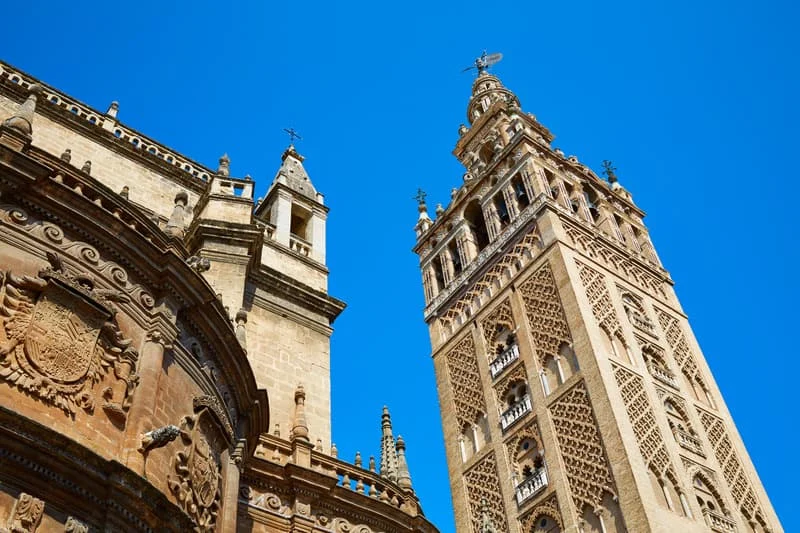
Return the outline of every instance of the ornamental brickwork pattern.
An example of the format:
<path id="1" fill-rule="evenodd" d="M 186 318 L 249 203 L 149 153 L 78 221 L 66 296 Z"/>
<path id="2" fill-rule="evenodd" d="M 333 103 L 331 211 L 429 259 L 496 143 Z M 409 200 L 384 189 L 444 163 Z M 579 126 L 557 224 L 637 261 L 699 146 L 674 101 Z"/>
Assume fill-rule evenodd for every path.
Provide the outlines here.
<path id="1" fill-rule="evenodd" d="M 510 301 L 507 299 L 496 308 L 480 322 L 482 332 L 486 343 L 487 351 L 490 361 L 495 357 L 494 348 L 497 343 L 497 337 L 503 327 L 511 331 L 515 329 Z"/>
<path id="2" fill-rule="evenodd" d="M 465 483 L 473 527 L 473 531 L 481 531 L 481 515 L 482 503 L 485 499 L 488 506 L 487 511 L 497 531 L 509 531 L 506 519 L 506 514 L 503 503 L 495 456 L 493 452 L 487 455 L 464 475 Z"/>
<path id="3" fill-rule="evenodd" d="M 605 283 L 604 276 L 598 272 L 580 262 L 576 261 L 581 281 L 585 289 L 590 302 L 593 314 L 599 325 L 606 331 L 609 336 L 615 336 L 623 340 L 621 326 L 612 303 L 610 293 Z"/>
<path id="4" fill-rule="evenodd" d="M 664 442 L 663 436 L 657 425 L 656 420 L 645 390 L 642 378 L 632 372 L 621 367 L 612 365 L 615 379 L 619 387 L 622 398 L 633 427 L 639 449 L 646 464 L 660 478 L 669 478 L 676 484 L 677 479 L 673 465 Z"/>
<path id="5" fill-rule="evenodd" d="M 549 264 L 545 264 L 526 280 L 519 288 L 519 292 L 524 302 L 531 333 L 540 364 L 544 367 L 546 356 L 558 357 L 561 346 L 566 343 L 571 345 L 572 341 L 569 328 L 551 269 Z"/>
<path id="6" fill-rule="evenodd" d="M 608 463 L 586 387 L 581 381 L 560 397 L 550 408 L 557 438 L 564 464 L 574 505 L 579 511 L 586 503 L 594 509 L 600 506 L 605 492 L 616 495 L 615 483 Z"/>
<path id="7" fill-rule="evenodd" d="M 470 334 L 463 339 L 446 355 L 446 362 L 456 414 L 460 428 L 475 423 L 479 415 L 486 413 L 486 405 L 482 389 L 482 385 L 476 358 L 474 341 Z"/>
<path id="8" fill-rule="evenodd" d="M 664 332 L 674 358 L 684 375 L 691 380 L 698 379 L 702 382 L 702 378 L 699 374 L 698 366 L 693 356 L 680 325 L 678 320 L 660 309 L 656 308 L 656 314 L 659 322 Z"/>
<path id="9" fill-rule="evenodd" d="M 737 454 L 733 449 L 732 444 L 725 429 L 723 420 L 701 409 L 697 409 L 699 417 L 714 451 L 716 458 L 722 469 L 723 476 L 729 487 L 734 500 L 748 518 L 753 519 L 757 517 L 763 522 L 763 514 L 750 483 L 744 472 Z"/>

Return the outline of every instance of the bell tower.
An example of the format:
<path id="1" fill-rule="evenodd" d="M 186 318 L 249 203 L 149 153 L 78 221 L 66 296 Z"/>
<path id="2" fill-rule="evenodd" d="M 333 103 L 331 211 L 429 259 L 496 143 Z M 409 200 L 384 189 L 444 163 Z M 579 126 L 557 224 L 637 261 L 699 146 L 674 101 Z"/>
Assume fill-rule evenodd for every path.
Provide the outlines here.
<path id="1" fill-rule="evenodd" d="M 611 162 L 604 162 L 603 178 L 573 156 L 551 146 L 553 135 L 532 114 L 521 111 L 519 99 L 478 61 L 478 72 L 454 153 L 466 169 L 461 185 L 451 191 L 451 201 L 430 217 L 424 195 L 418 195 L 420 216 L 415 228 L 425 299 L 424 317 L 430 333 L 458 533 L 487 531 L 612 533 L 633 532 L 778 532 L 782 529 L 673 290 L 673 282 L 656 254 L 643 221 L 644 214 L 621 183 Z"/>

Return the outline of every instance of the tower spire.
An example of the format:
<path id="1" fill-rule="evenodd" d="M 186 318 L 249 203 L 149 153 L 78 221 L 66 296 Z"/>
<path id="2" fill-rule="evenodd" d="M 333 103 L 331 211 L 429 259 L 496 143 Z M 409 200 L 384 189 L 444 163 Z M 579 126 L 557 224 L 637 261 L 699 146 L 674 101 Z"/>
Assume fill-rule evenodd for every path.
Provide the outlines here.
<path id="1" fill-rule="evenodd" d="M 387 406 L 384 406 L 382 416 L 382 435 L 380 465 L 380 475 L 393 481 L 397 481 L 398 458 L 396 448 L 396 443 L 392 433 L 392 427 L 390 414 Z"/>
<path id="2" fill-rule="evenodd" d="M 396 444 L 397 460 L 397 470 L 398 468 L 397 481 L 398 485 L 404 490 L 411 491 L 412 487 L 411 478 L 405 455 L 405 443 L 402 436 L 398 436 Z"/>

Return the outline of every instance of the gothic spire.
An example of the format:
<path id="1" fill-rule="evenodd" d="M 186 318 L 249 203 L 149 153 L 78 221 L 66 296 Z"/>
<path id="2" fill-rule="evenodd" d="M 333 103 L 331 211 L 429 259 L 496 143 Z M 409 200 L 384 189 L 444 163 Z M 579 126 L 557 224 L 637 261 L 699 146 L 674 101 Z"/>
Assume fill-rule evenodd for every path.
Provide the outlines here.
<path id="1" fill-rule="evenodd" d="M 402 436 L 398 436 L 396 446 L 398 468 L 397 482 L 401 489 L 410 491 L 412 488 L 411 478 L 405 455 L 405 443 Z"/>
<path id="2" fill-rule="evenodd" d="M 317 192 L 312 183 L 303 165 L 304 157 L 297 152 L 293 144 L 290 144 L 282 155 L 282 163 L 272 183 L 283 183 L 294 191 L 313 200 L 317 201 Z"/>
<path id="3" fill-rule="evenodd" d="M 398 460 L 395 440 L 392 433 L 392 428 L 390 414 L 387 406 L 384 406 L 382 416 L 382 435 L 380 465 L 380 472 L 381 476 L 387 478 L 392 481 L 397 481 Z"/>

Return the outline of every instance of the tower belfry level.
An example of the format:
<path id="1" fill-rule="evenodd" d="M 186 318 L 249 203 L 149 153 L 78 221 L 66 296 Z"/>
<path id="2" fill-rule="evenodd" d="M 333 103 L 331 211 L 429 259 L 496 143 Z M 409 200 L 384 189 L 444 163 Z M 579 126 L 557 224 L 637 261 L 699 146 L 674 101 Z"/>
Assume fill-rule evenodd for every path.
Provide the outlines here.
<path id="1" fill-rule="evenodd" d="M 660 262 L 643 223 L 643 213 L 620 182 L 610 161 L 604 163 L 607 182 L 576 158 L 550 146 L 554 136 L 531 114 L 522 112 L 518 98 L 484 69 L 478 69 L 467 111 L 468 125 L 461 125 L 454 154 L 466 168 L 461 187 L 453 190 L 451 203 L 431 220 L 421 196 L 415 251 L 419 256 L 426 304 L 424 314 L 430 333 L 458 532 L 482 531 L 615 533 L 630 532 L 778 532 L 783 530 L 752 464 L 674 292 L 671 278 Z"/>

